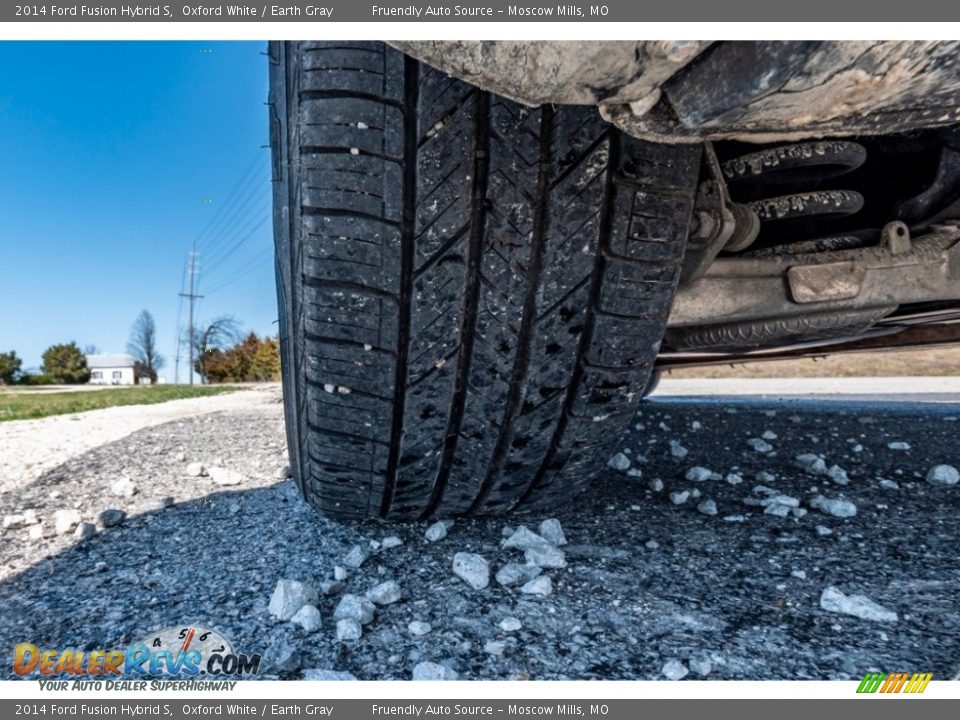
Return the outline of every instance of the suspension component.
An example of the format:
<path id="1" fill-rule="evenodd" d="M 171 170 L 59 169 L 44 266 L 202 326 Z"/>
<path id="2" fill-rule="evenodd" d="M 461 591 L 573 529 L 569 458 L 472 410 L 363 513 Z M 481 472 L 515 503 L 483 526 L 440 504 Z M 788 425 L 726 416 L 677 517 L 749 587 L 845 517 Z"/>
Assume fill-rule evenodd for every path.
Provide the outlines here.
<path id="1" fill-rule="evenodd" d="M 778 230 L 787 224 L 812 226 L 804 240 L 815 239 L 817 232 L 815 224 L 821 221 L 853 215 L 863 208 L 865 198 L 857 191 L 821 187 L 824 181 L 850 173 L 860 167 L 866 160 L 866 149 L 860 144 L 849 141 L 830 140 L 794 144 L 768 148 L 736 157 L 722 164 L 721 169 L 732 195 L 756 215 L 762 231 L 776 226 Z M 781 191 L 771 193 L 771 188 Z"/>
<path id="2" fill-rule="evenodd" d="M 711 143 L 706 143 L 704 157 L 708 177 L 699 186 L 691 221 L 691 225 L 680 278 L 680 284 L 690 283 L 702 277 L 721 250 L 732 251 L 745 249 L 751 245 L 759 233 L 760 223 L 755 212 L 747 206 L 731 201 L 720 167 Z"/>
<path id="3" fill-rule="evenodd" d="M 723 176 L 731 186 L 754 180 L 761 180 L 766 185 L 809 180 L 818 180 L 848 173 L 860 167 L 866 161 L 866 149 L 855 141 L 829 140 L 786 145 L 765 149 L 737 157 L 722 164 Z"/>
<path id="4" fill-rule="evenodd" d="M 748 203 L 747 206 L 755 212 L 761 223 L 769 223 L 774 221 L 804 219 L 815 217 L 840 217 L 854 214 L 863 208 L 863 197 L 859 192 L 843 190 L 826 190 L 821 191 L 797 193 Z"/>

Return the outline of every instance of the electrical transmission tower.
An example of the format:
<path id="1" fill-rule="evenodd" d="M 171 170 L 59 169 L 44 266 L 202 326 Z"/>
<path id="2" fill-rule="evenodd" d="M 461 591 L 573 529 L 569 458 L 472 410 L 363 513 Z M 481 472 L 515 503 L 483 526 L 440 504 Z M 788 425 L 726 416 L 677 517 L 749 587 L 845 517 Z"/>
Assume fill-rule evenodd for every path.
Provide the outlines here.
<path id="1" fill-rule="evenodd" d="M 195 345 L 194 316 L 194 301 L 204 296 L 195 293 L 198 271 L 196 259 L 198 254 L 194 247 L 189 253 L 189 269 L 188 273 L 189 281 L 189 291 L 186 293 L 179 293 L 180 297 L 187 298 L 189 303 L 188 320 L 189 362 L 188 368 L 189 380 L 190 385 L 194 385 L 194 367 Z M 179 350 L 178 352 L 178 363 L 179 361 Z"/>

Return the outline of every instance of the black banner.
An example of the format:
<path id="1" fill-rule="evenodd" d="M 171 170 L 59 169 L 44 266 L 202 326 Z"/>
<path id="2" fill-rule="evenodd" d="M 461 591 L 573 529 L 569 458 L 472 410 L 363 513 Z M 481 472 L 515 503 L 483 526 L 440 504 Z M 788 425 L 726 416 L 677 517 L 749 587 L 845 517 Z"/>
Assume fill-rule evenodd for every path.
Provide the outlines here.
<path id="1" fill-rule="evenodd" d="M 596 2 L 567 4 L 537 0 L 517 2 L 486 0 L 461 3 L 383 0 L 376 2 L 354 2 L 350 0 L 286 0 L 280 3 L 231 3 L 202 0 L 138 4 L 108 0 L 90 3 L 68 1 L 4 4 L 0 8 L 0 21 L 9 22 L 251 22 L 258 23 L 297 22 L 565 22 L 682 22 L 686 21 L 747 23 L 755 21 L 780 22 L 816 21 L 821 22 L 944 22 L 960 20 L 960 4 L 919 0 L 906 4 L 881 0 L 871 3 L 838 3 L 827 0 L 808 0 L 802 3 L 772 3 L 765 0 L 728 0 L 721 3 L 704 0 L 673 0 L 669 2 L 644 2 L 637 0 L 600 0 Z"/>

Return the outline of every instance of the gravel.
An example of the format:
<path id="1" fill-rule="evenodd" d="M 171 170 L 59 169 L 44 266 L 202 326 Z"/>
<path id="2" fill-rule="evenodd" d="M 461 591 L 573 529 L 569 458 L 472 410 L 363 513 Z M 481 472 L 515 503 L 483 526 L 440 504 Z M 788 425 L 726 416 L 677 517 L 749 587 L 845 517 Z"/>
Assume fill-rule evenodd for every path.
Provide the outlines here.
<path id="1" fill-rule="evenodd" d="M 77 510 L 71 509 L 62 509 L 54 512 L 54 531 L 59 535 L 70 533 L 81 522 L 81 515 Z"/>
<path id="2" fill-rule="evenodd" d="M 607 464 L 612 469 L 623 472 L 629 469 L 631 465 L 630 459 L 622 452 L 618 452 L 609 459 Z"/>
<path id="3" fill-rule="evenodd" d="M 342 581 L 336 579 L 332 580 L 321 580 L 318 584 L 318 588 L 321 594 L 325 596 L 330 596 L 339 594 L 344 588 Z"/>
<path id="4" fill-rule="evenodd" d="M 700 658 L 690 659 L 688 664 L 691 671 L 703 677 L 709 675 L 713 668 L 711 661 L 708 659 Z"/>
<path id="5" fill-rule="evenodd" d="M 331 681 L 352 681 L 357 679 L 353 674 L 345 671 L 338 671 L 326 669 L 311 668 L 303 671 L 303 679 L 308 680 Z"/>
<path id="6" fill-rule="evenodd" d="M 230 486 L 239 485 L 243 479 L 242 475 L 238 472 L 234 470 L 217 466 L 208 469 L 207 473 L 209 477 L 215 484 L 223 486 Z"/>
<path id="7" fill-rule="evenodd" d="M 415 620 L 408 623 L 408 630 L 411 635 L 418 637 L 428 634 L 432 631 L 432 625 L 427 622 Z"/>
<path id="8" fill-rule="evenodd" d="M 538 596 L 547 596 L 551 594 L 553 589 L 552 581 L 550 577 L 545 575 L 541 575 L 526 583 L 520 588 L 520 592 L 524 594 Z"/>
<path id="9" fill-rule="evenodd" d="M 374 620 L 376 610 L 374 604 L 369 600 L 353 594 L 347 594 L 342 596 L 334 612 L 333 617 L 336 620 L 348 619 L 353 620 L 362 625 L 366 625 Z"/>
<path id="10" fill-rule="evenodd" d="M 453 527 L 453 521 L 446 520 L 444 521 L 439 521 L 429 526 L 425 532 L 425 538 L 431 542 L 437 542 L 443 539 L 447 536 L 449 529 Z"/>
<path id="11" fill-rule="evenodd" d="M 500 568 L 495 575 L 496 579 L 499 584 L 505 587 L 510 587 L 520 584 L 524 584 L 536 577 L 541 573 L 541 567 L 534 565 L 530 565 L 515 563 L 508 563 Z"/>
<path id="12" fill-rule="evenodd" d="M 340 642 L 353 642 L 358 640 L 362 637 L 363 631 L 361 624 L 356 620 L 352 618 L 344 618 L 336 621 L 336 640 Z"/>
<path id="13" fill-rule="evenodd" d="M 281 621 L 289 621 L 304 605 L 318 603 L 319 595 L 314 588 L 300 581 L 289 579 L 281 579 L 277 583 L 271 597 L 267 610 L 272 616 Z"/>
<path id="14" fill-rule="evenodd" d="M 510 534 L 502 544 L 503 549 L 515 549 L 524 551 L 525 565 L 545 568 L 561 568 L 566 567 L 565 553 L 550 542 L 546 538 L 531 531 L 525 526 L 521 526 Z M 558 522 L 554 528 L 548 524 L 548 531 L 558 538 L 566 542 Z"/>
<path id="15" fill-rule="evenodd" d="M 567 540 L 563 531 L 560 521 L 555 518 L 549 518 L 540 523 L 539 530 L 540 536 L 553 545 L 559 547 L 567 544 Z"/>
<path id="16" fill-rule="evenodd" d="M 817 495 L 810 500 L 810 506 L 828 515 L 840 518 L 847 518 L 855 516 L 857 512 L 857 508 L 855 504 L 847 500 L 836 498 L 827 498 L 821 495 Z"/>
<path id="17" fill-rule="evenodd" d="M 849 478 L 845 469 L 835 464 L 830 466 L 826 474 L 835 483 L 841 485 L 845 485 L 849 484 Z"/>
<path id="18" fill-rule="evenodd" d="M 689 670 L 685 664 L 680 661 L 675 659 L 672 659 L 663 664 L 661 671 L 663 676 L 670 680 L 681 680 L 689 674 Z"/>
<path id="19" fill-rule="evenodd" d="M 853 616 L 865 620 L 879 622 L 896 622 L 898 618 L 897 613 L 882 606 L 865 596 L 861 595 L 846 595 L 835 587 L 831 586 L 823 590 L 820 599 L 820 607 L 829 612 L 840 613 Z"/>
<path id="20" fill-rule="evenodd" d="M 128 478 L 122 478 L 112 484 L 110 488 L 113 495 L 124 498 L 132 498 L 138 491 L 138 489 L 134 482 Z"/>
<path id="21" fill-rule="evenodd" d="M 87 522 L 80 522 L 77 526 L 74 535 L 77 540 L 82 541 L 92 538 L 96 533 L 96 527 L 94 524 Z"/>
<path id="22" fill-rule="evenodd" d="M 98 525 L 103 528 L 107 528 L 116 527 L 122 524 L 128 516 L 124 510 L 117 508 L 107 508 L 98 513 L 96 520 Z"/>
<path id="23" fill-rule="evenodd" d="M 926 480 L 937 465 L 960 466 L 954 453 L 957 407 L 844 403 L 656 400 L 643 406 L 641 417 L 622 443 L 644 480 L 606 468 L 583 497 L 550 512 L 531 512 L 510 521 L 560 549 L 542 523 L 555 518 L 563 530 L 566 568 L 527 567 L 523 549 L 501 547 L 503 517 L 463 518 L 443 542 L 427 542 L 422 524 L 332 523 L 304 504 L 284 471 L 288 465 L 278 388 L 240 393 L 244 401 L 228 409 L 157 423 L 77 452 L 74 447 L 57 450 L 45 429 L 33 446 L 22 439 L 13 454 L 46 463 L 10 473 L 15 491 L 0 494 L 4 528 L 0 551 L 0 638 L 9 646 L 28 636 L 43 647 L 112 647 L 136 641 L 156 630 L 189 622 L 219 630 L 241 651 L 264 653 L 263 678 L 299 679 L 315 673 L 347 673 L 362 680 L 409 679 L 420 663 L 432 663 L 465 679 L 655 679 L 671 659 L 689 668 L 689 677 L 717 679 L 860 679 L 865 668 L 922 667 L 941 677 L 954 673 L 960 629 L 955 597 L 960 596 L 956 487 Z M 268 612 L 272 594 L 281 579 L 302 582 L 318 591 L 314 606 L 323 625 L 314 633 Z M 399 601 L 375 607 L 368 623 L 333 616 L 345 594 L 359 598 L 392 579 L 403 592 Z M 124 520 L 86 538 L 54 533 L 55 511 L 72 509 L 89 525 L 105 510 L 121 510 Z M 464 552 L 485 558 L 498 579 L 479 592 L 450 572 L 454 555 Z M 865 598 L 899 619 L 878 621 L 823 608 L 820 596 L 830 586 L 854 604 Z M 185 477 L 187 461 L 236 471 L 244 480 L 233 487 Z M 838 517 L 819 511 L 798 518 L 817 496 L 853 503 L 857 515 Z M 86 438 L 102 423 L 95 414 L 42 427 Z M 742 483 L 685 480 L 688 466 L 705 466 L 722 478 L 738 474 Z M 794 458 L 807 452 L 825 461 L 825 472 L 814 475 L 795 465 Z M 753 452 L 743 438 L 776 440 L 777 455 Z M 734 522 L 693 511 L 709 498 Z M 126 478 L 139 490 L 129 498 L 112 494 L 111 485 Z M 354 546 L 363 548 L 366 560 L 356 568 L 342 562 Z M 841 487 L 826 474 L 833 464 L 845 469 L 849 482 Z M 689 449 L 683 464 L 671 455 L 670 439 Z M 539 578 L 550 594 L 529 594 L 520 590 Z M 135 408 L 145 423 L 164 405 Z M 910 452 L 887 451 L 893 441 L 910 441 Z M 674 506 L 667 495 L 688 492 L 686 505 Z M 784 517 L 764 514 L 774 504 L 788 510 Z M 431 627 L 423 636 L 410 630 L 415 621 Z M 8 423 L 0 423 L 0 436 L 17 437 Z M 2 467 L 11 463 L 2 437 Z M 773 492 L 752 493 L 755 483 Z"/>
<path id="24" fill-rule="evenodd" d="M 552 545 L 545 544 L 540 546 L 530 548 L 525 551 L 524 556 L 525 564 L 543 568 L 565 568 L 567 565 L 565 553 Z"/>
<path id="25" fill-rule="evenodd" d="M 439 680 L 448 681 L 457 680 L 459 676 L 457 672 L 443 665 L 437 663 L 424 661 L 419 663 L 414 667 L 412 675 L 412 680 L 433 681 Z"/>
<path id="26" fill-rule="evenodd" d="M 343 565 L 349 568 L 358 568 L 362 566 L 369 556 L 368 549 L 362 545 L 354 545 L 343 558 L 342 561 Z"/>
<path id="27" fill-rule="evenodd" d="M 301 607 L 293 616 L 290 620 L 291 623 L 300 627 L 307 633 L 312 633 L 322 629 L 322 617 L 318 608 L 313 605 L 306 604 Z"/>
<path id="28" fill-rule="evenodd" d="M 270 386 L 258 389 L 201 398 L 178 400 L 147 406 L 123 406 L 75 414 L 60 415 L 36 420 L 0 423 L 0 493 L 24 486 L 44 477 L 67 461 L 99 448 L 120 441 L 136 432 L 166 423 L 181 421 L 220 412 L 249 412 L 251 408 L 269 407 L 276 404 L 276 390 Z M 197 442 L 198 455 L 205 454 L 204 443 Z M 170 459 L 179 458 L 181 451 L 176 451 Z"/>
<path id="29" fill-rule="evenodd" d="M 685 473 L 685 479 L 695 482 L 703 482 L 711 479 L 714 473 L 710 469 L 700 466 L 693 466 Z"/>
<path id="30" fill-rule="evenodd" d="M 459 552 L 454 556 L 452 568 L 455 575 L 460 578 L 475 590 L 483 590 L 489 585 L 490 571 L 488 562 L 481 556 L 475 553 Z"/>
<path id="31" fill-rule="evenodd" d="M 707 499 L 698 504 L 697 509 L 700 513 L 710 516 L 714 516 L 718 514 L 717 506 L 715 501 L 711 499 Z"/>
<path id="32" fill-rule="evenodd" d="M 939 485 L 952 486 L 960 482 L 960 472 L 953 466 L 940 464 L 930 468 L 926 476 L 927 482 L 934 485 Z"/>
<path id="33" fill-rule="evenodd" d="M 264 659 L 268 668 L 273 671 L 281 673 L 294 673 L 300 669 L 302 661 L 302 655 L 299 646 L 289 637 L 285 635 L 275 639 L 268 647 L 264 655 Z"/>
<path id="34" fill-rule="evenodd" d="M 37 524 L 39 523 L 35 510 L 28 509 L 22 513 L 14 514 L 9 514 L 4 516 L 2 525 L 4 530 L 11 529 L 15 529 Z"/>
<path id="35" fill-rule="evenodd" d="M 391 580 L 379 584 L 369 590 L 366 594 L 366 598 L 371 601 L 374 605 L 383 606 L 392 604 L 399 601 L 403 595 L 399 584 L 395 581 Z"/>
<path id="36" fill-rule="evenodd" d="M 507 632 L 515 632 L 519 630 L 523 627 L 522 622 L 518 619 L 514 617 L 504 618 L 499 624 L 502 631 Z"/>
<path id="37" fill-rule="evenodd" d="M 795 458 L 797 465 L 807 472 L 814 475 L 825 475 L 828 471 L 825 461 L 820 457 L 813 453 L 804 453 Z"/>
<path id="38" fill-rule="evenodd" d="M 521 525 L 510 533 L 501 544 L 501 547 L 505 549 L 515 549 L 525 551 L 531 548 L 541 547 L 549 544 L 543 537 L 533 532 L 525 526 Z"/>
<path id="39" fill-rule="evenodd" d="M 748 440 L 748 445 L 756 452 L 766 454 L 770 453 L 774 451 L 774 446 L 762 438 L 752 438 Z"/>

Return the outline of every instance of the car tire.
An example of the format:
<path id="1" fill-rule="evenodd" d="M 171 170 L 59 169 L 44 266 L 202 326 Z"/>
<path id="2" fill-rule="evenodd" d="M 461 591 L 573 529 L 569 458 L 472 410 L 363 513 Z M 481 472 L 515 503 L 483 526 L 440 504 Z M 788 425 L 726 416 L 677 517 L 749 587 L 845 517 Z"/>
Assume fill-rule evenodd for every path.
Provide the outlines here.
<path id="1" fill-rule="evenodd" d="M 566 501 L 585 487 L 615 449 L 649 382 L 678 278 L 699 169 L 700 147 L 655 145 L 624 136 L 600 118 L 594 106 L 527 107 L 454 79 L 379 42 L 271 42 L 270 96 L 277 270 L 286 422 L 293 474 L 306 500 L 327 515 L 346 520 L 373 517 L 407 520 L 544 507 Z"/>

